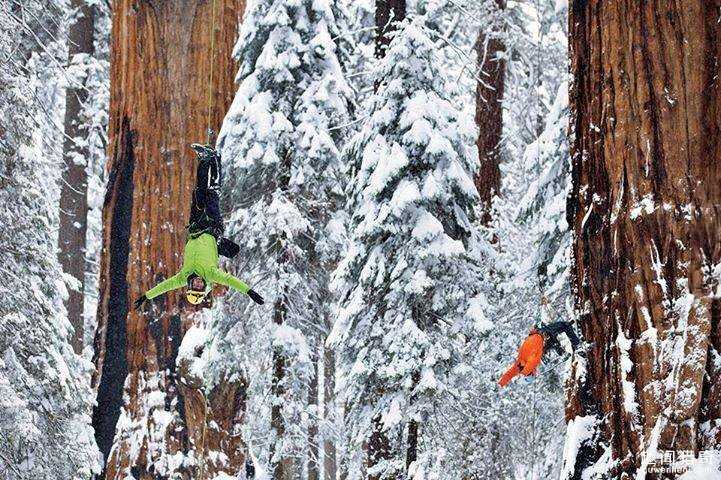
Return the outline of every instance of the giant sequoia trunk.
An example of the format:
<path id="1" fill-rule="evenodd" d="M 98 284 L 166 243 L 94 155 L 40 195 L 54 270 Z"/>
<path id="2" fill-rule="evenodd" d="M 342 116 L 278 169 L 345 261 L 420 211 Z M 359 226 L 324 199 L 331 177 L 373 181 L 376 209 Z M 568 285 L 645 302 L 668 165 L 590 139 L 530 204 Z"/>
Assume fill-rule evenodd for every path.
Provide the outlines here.
<path id="1" fill-rule="evenodd" d="M 480 196 L 483 213 L 481 220 L 485 226 L 490 222 L 493 197 L 499 193 L 501 184 L 499 145 L 502 137 L 503 117 L 502 103 L 504 93 L 505 61 L 502 55 L 505 49 L 500 37 L 502 23 L 500 18 L 492 19 L 492 24 L 483 26 L 479 32 L 475 47 L 477 58 L 479 80 L 476 87 L 476 100 L 475 121 L 479 128 L 477 143 L 480 165 L 475 181 Z M 495 0 L 499 12 L 505 8 L 505 0 Z"/>
<path id="2" fill-rule="evenodd" d="M 605 478 L 634 478 L 645 469 L 644 453 L 659 451 L 697 451 L 721 448 L 721 306 L 718 281 L 721 256 L 721 86 L 719 76 L 721 49 L 720 0 L 689 0 L 682 2 L 620 0 L 612 2 L 576 1 L 571 7 L 570 36 L 573 82 L 570 98 L 572 111 L 572 190 L 567 217 L 574 230 L 574 285 L 583 336 L 591 345 L 587 361 L 575 361 L 568 399 L 569 440 L 579 438 L 578 445 L 567 445 L 565 470 L 568 478 L 581 478 L 590 466 L 608 462 Z M 607 448 L 613 458 L 601 460 Z"/>
<path id="3" fill-rule="evenodd" d="M 75 352 L 80 353 L 83 348 L 84 326 L 84 299 L 86 239 L 88 202 L 87 195 L 87 164 L 88 152 L 86 141 L 88 135 L 86 122 L 82 114 L 88 95 L 84 84 L 71 84 L 66 91 L 66 108 L 64 120 L 64 167 L 62 172 L 58 240 L 59 260 L 64 272 L 79 281 L 75 287 L 70 289 L 68 298 L 65 302 L 69 320 L 74 329 L 72 344 Z M 68 29 L 68 52 L 70 62 L 77 55 L 92 55 L 94 51 L 94 21 L 95 7 L 89 6 L 85 0 L 73 0 L 72 5 L 76 15 L 75 20 Z"/>
<path id="4" fill-rule="evenodd" d="M 231 54 L 244 4 L 243 0 L 185 0 L 172 2 L 153 0 L 118 0 L 113 3 L 113 17 L 109 138 L 109 183 L 103 213 L 104 224 L 96 350 L 98 404 L 92 417 L 98 443 L 108 461 L 104 476 L 108 479 L 213 478 L 220 470 L 234 475 L 243 465 L 244 453 L 237 426 L 244 412 L 245 390 L 243 382 L 222 382 L 210 391 L 201 390 L 201 379 L 190 378 L 183 367 L 176 369 L 176 358 L 183 335 L 195 320 L 183 310 L 179 294 L 171 293 L 154 302 L 150 311 L 142 314 L 131 311 L 132 301 L 158 281 L 173 274 L 181 265 L 195 172 L 195 159 L 187 144 L 204 141 L 209 104 L 211 126 L 217 130 L 234 94 L 234 67 Z M 211 60 L 214 68 L 212 97 L 209 90 Z M 215 32 L 210 33 L 215 6 Z"/>

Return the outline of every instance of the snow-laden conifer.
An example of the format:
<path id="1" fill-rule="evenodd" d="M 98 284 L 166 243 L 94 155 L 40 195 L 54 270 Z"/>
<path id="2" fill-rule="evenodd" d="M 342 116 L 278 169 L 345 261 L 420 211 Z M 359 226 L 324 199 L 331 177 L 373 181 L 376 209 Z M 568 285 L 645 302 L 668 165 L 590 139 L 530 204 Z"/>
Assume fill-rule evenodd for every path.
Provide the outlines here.
<path id="1" fill-rule="evenodd" d="M 527 171 L 531 173 L 533 178 L 519 206 L 520 219 L 529 229 L 537 249 L 535 255 L 530 256 L 525 264 L 529 269 L 533 268 L 538 276 L 540 288 L 551 304 L 550 311 L 561 310 L 570 293 L 569 285 L 570 277 L 570 230 L 566 218 L 566 199 L 570 186 L 570 160 L 566 132 L 568 121 L 568 84 L 562 84 L 551 109 L 546 118 L 546 124 L 538 139 L 527 147 L 524 157 Z M 557 320 L 548 317 L 549 322 Z"/>
<path id="2" fill-rule="evenodd" d="M 33 0 L 20 4 L 13 2 L 0 4 L 0 67 L 0 250 L 0 405 L 0 478 L 64 480 L 88 479 L 93 472 L 98 472 L 100 459 L 90 424 L 90 413 L 94 399 L 90 387 L 91 364 L 73 352 L 70 342 L 72 330 L 63 303 L 67 290 L 56 256 L 57 204 L 57 175 L 59 171 L 59 132 L 54 128 L 62 114 L 59 80 L 62 57 L 62 33 L 55 18 L 63 18 L 63 2 Z"/>
<path id="3" fill-rule="evenodd" d="M 268 308 L 252 308 L 240 312 L 241 301 L 231 301 L 230 319 L 242 318 L 245 329 L 232 329 L 227 323 L 216 328 L 230 332 L 228 340 L 248 344 L 248 351 L 217 360 L 219 368 L 232 367 L 254 351 L 265 361 L 260 365 L 254 360 L 247 368 L 264 368 L 272 379 L 256 370 L 251 377 L 251 396 L 249 410 L 258 412 L 251 425 L 258 446 L 270 448 L 275 467 L 300 451 L 308 417 L 304 398 L 312 373 L 312 353 L 317 347 L 316 335 L 325 328 L 328 308 L 332 305 L 327 292 L 329 265 L 336 256 L 343 223 L 337 216 L 345 185 L 338 146 L 348 120 L 351 97 L 338 57 L 336 41 L 339 33 L 334 9 L 329 1 L 308 0 L 278 1 L 259 0 L 249 4 L 235 53 L 240 63 L 238 92 L 222 127 L 219 143 L 226 171 L 226 199 L 231 212 L 229 231 L 244 246 L 239 263 L 240 273 L 264 295 Z M 262 354 L 267 342 L 272 343 L 272 355 Z M 227 352 L 234 348 L 226 342 Z"/>
<path id="4" fill-rule="evenodd" d="M 369 469 L 385 479 L 404 468 L 405 450 L 394 433 L 410 422 L 422 423 L 446 387 L 451 371 L 459 360 L 458 348 L 466 335 L 488 328 L 483 309 L 479 239 L 472 223 L 478 196 L 472 177 L 477 165 L 472 117 L 464 116 L 448 97 L 449 85 L 438 63 L 432 38 L 439 28 L 425 16 L 403 24 L 377 68 L 378 90 L 369 100 L 362 128 L 351 140 L 345 156 L 355 173 L 349 185 L 349 205 L 352 213 L 351 248 L 335 274 L 334 284 L 341 295 L 340 311 L 329 342 L 338 348 L 343 392 L 347 412 L 346 419 L 355 445 L 390 443 L 390 449 L 371 459 Z"/>

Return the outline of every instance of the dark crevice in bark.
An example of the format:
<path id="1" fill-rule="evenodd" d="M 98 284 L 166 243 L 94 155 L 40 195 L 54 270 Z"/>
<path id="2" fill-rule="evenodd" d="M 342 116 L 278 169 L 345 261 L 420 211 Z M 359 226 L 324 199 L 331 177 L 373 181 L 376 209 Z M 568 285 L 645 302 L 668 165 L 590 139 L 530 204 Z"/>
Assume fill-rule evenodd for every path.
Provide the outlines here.
<path id="1" fill-rule="evenodd" d="M 645 79 L 650 98 L 643 107 L 648 113 L 652 127 L 653 138 L 651 156 L 651 162 L 653 166 L 653 174 L 652 179 L 654 183 L 654 187 L 652 190 L 654 202 L 660 202 L 661 187 L 665 178 L 665 173 L 663 169 L 663 160 L 664 158 L 661 145 L 660 120 L 660 110 L 653 83 L 653 77 L 652 54 L 649 50 L 649 33 L 645 15 L 642 11 L 639 17 L 641 35 L 643 39 L 640 45 L 642 60 L 644 81 Z"/>
<path id="2" fill-rule="evenodd" d="M 109 264 L 109 274 L 107 290 L 101 303 L 98 315 L 106 318 L 106 329 L 103 343 L 105 352 L 97 395 L 97 404 L 94 408 L 92 422 L 98 446 L 106 461 L 112 447 L 116 424 L 123 404 L 123 387 L 128 371 L 126 355 L 126 319 L 129 312 L 127 273 L 132 218 L 134 157 L 133 134 L 130 129 L 128 118 L 123 118 L 121 127 L 120 152 L 123 157 L 116 160 L 110 175 L 105 202 L 111 208 L 108 252 Z"/>

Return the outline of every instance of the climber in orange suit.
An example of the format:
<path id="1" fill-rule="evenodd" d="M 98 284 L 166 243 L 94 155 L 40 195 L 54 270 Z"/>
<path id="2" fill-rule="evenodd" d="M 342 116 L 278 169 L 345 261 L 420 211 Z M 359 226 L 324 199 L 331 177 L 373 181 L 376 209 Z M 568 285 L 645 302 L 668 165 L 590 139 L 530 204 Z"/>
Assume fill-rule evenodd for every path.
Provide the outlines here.
<path id="1" fill-rule="evenodd" d="M 558 334 L 565 333 L 571 343 L 574 352 L 579 344 L 579 339 L 575 333 L 570 322 L 557 322 L 537 328 L 531 329 L 528 336 L 524 341 L 519 350 L 517 359 L 503 375 L 499 381 L 499 386 L 504 387 L 517 375 L 522 374 L 525 376 L 535 375 L 537 368 L 541 362 L 544 352 L 550 349 L 556 350 L 560 354 L 564 353 L 558 339 Z"/>

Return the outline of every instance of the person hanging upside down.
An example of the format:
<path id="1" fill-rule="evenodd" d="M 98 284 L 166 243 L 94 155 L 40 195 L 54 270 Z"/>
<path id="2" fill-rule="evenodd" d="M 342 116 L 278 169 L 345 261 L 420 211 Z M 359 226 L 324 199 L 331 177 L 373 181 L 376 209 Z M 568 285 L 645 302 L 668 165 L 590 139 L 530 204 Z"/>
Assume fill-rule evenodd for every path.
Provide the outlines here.
<path id="1" fill-rule="evenodd" d="M 519 350 L 517 359 L 503 375 L 499 381 L 499 386 L 504 387 L 517 375 L 522 374 L 525 376 L 535 375 L 544 353 L 552 349 L 556 351 L 559 355 L 563 354 L 563 349 L 557 337 L 562 333 L 566 335 L 575 351 L 579 344 L 579 340 L 572 327 L 571 322 L 556 322 L 536 328 L 532 328 L 528 336 L 524 341 Z"/>
<path id="2" fill-rule="evenodd" d="M 198 160 L 196 186 L 193 192 L 188 237 L 184 250 L 184 258 L 181 270 L 149 290 L 134 302 L 134 306 L 137 311 L 149 300 L 175 289 L 187 287 L 186 298 L 191 305 L 201 305 L 212 290 L 212 284 L 217 284 L 234 289 L 246 294 L 255 302 L 262 305 L 264 301 L 260 295 L 239 279 L 219 268 L 219 254 L 231 258 L 239 252 L 239 246 L 223 236 L 224 229 L 219 206 L 219 191 L 222 179 L 220 157 L 212 147 L 193 143 L 192 148 L 196 151 Z"/>

